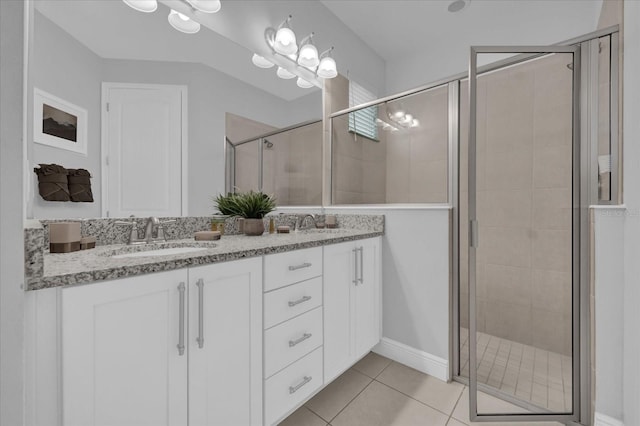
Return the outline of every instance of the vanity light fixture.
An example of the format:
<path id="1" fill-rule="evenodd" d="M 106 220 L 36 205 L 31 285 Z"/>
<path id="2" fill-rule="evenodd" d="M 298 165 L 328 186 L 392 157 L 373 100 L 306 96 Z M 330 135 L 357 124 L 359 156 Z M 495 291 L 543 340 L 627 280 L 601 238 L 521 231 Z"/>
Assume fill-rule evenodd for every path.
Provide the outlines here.
<path id="1" fill-rule="evenodd" d="M 312 39 L 314 34 L 313 32 L 302 41 L 297 60 L 297 63 L 302 66 L 309 68 L 314 68 L 318 66 L 320 62 L 317 49 L 313 43 Z"/>
<path id="2" fill-rule="evenodd" d="M 298 77 L 297 82 L 297 86 L 301 88 L 309 88 L 313 87 L 313 84 L 305 80 L 301 77 Z"/>
<path id="3" fill-rule="evenodd" d="M 278 27 L 277 29 L 270 27 L 265 30 L 265 39 L 273 54 L 273 60 L 278 66 L 277 75 L 281 78 L 287 79 L 298 77 L 297 84 L 300 88 L 322 87 L 322 79 L 333 78 L 338 75 L 336 63 L 331 54 L 333 46 L 319 55 L 318 50 L 313 41 L 314 33 L 310 34 L 301 41 L 300 46 L 296 43 L 296 36 L 290 26 L 293 15 L 289 15 Z M 262 68 L 269 68 L 273 65 L 272 61 L 259 54 L 254 53 L 252 59 L 253 64 Z"/>
<path id="4" fill-rule="evenodd" d="M 204 13 L 214 13 L 218 12 L 221 8 L 221 4 L 220 0 L 186 0 L 193 8 Z"/>
<path id="5" fill-rule="evenodd" d="M 252 63 L 258 67 L 267 69 L 271 68 L 275 65 L 274 64 L 262 56 L 259 55 L 254 53 L 252 59 Z"/>
<path id="6" fill-rule="evenodd" d="M 298 51 L 298 47 L 296 42 L 296 38 L 295 34 L 289 25 L 289 21 L 292 19 L 292 15 L 289 15 L 285 21 L 279 26 L 274 38 L 273 47 L 275 51 L 283 55 L 289 55 L 294 54 Z"/>
<path id="7" fill-rule="evenodd" d="M 185 15 L 172 9 L 171 10 L 168 17 L 168 21 L 173 28 L 184 33 L 191 34 L 197 33 L 200 29 L 200 24 L 194 21 Z"/>
<path id="8" fill-rule="evenodd" d="M 288 70 L 282 67 L 278 67 L 277 72 L 277 76 L 283 79 L 291 79 L 296 77 L 296 75 Z"/>
<path id="9" fill-rule="evenodd" d="M 402 128 L 411 128 L 420 126 L 419 120 L 415 118 L 411 113 L 407 111 L 400 105 L 395 107 L 391 106 L 387 106 L 387 117 L 394 123 Z"/>
<path id="10" fill-rule="evenodd" d="M 156 10 L 158 5 L 156 0 L 123 0 L 124 3 L 135 10 L 146 13 L 151 13 Z"/>
<path id="11" fill-rule="evenodd" d="M 171 10 L 168 17 L 168 21 L 173 28 L 184 33 L 191 34 L 197 33 L 200 29 L 200 24 L 187 16 L 172 9 Z M 205 13 L 217 13 L 221 8 L 221 4 L 220 0 L 181 0 L 191 7 L 193 11 L 197 11 Z M 137 11 L 148 13 L 154 12 L 158 8 L 157 0 L 122 0 L 125 4 Z"/>
<path id="12" fill-rule="evenodd" d="M 335 60 L 331 56 L 331 52 L 334 47 L 332 47 L 320 55 L 322 58 L 319 62 L 317 71 L 317 75 L 322 78 L 333 78 L 337 76 L 337 68 Z"/>

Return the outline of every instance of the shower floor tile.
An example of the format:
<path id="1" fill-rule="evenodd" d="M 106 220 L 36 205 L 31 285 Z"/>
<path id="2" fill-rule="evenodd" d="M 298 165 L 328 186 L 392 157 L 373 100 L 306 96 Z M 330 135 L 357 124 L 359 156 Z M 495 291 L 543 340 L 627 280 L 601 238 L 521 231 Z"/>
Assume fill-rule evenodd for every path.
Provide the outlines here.
<path id="1" fill-rule="evenodd" d="M 478 382 L 485 384 L 497 389 L 506 394 L 511 395 L 545 409 L 555 412 L 571 412 L 572 396 L 572 382 L 571 357 L 544 350 L 487 334 L 478 332 L 477 345 L 477 372 Z M 461 376 L 469 378 L 469 336 L 468 329 L 460 328 L 460 354 Z"/>

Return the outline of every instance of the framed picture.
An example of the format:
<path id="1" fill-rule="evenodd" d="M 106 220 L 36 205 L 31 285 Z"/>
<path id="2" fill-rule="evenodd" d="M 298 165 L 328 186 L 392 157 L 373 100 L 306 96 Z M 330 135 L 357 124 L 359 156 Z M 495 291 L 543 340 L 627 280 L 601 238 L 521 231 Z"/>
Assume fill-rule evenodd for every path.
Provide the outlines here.
<path id="1" fill-rule="evenodd" d="M 33 117 L 34 127 L 33 132 L 34 142 L 87 155 L 87 111 L 84 109 L 34 87 L 34 107 Z"/>

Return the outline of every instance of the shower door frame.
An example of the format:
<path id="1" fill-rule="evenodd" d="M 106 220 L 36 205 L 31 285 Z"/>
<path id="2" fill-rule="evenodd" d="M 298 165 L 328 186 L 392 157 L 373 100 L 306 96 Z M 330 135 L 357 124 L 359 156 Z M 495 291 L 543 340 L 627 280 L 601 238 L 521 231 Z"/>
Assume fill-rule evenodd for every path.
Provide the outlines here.
<path id="1" fill-rule="evenodd" d="M 586 364 L 582 353 L 585 349 L 581 343 L 581 302 L 585 277 L 581 253 L 581 241 L 587 241 L 584 231 L 587 211 L 581 203 L 582 196 L 581 153 L 580 121 L 581 101 L 581 45 L 569 46 L 472 46 L 470 50 L 469 71 L 469 133 L 468 156 L 468 205 L 469 249 L 468 259 L 469 283 L 469 413 L 470 421 L 546 421 L 577 422 L 581 419 L 581 397 L 584 393 L 581 384 L 586 378 Z M 478 386 L 477 378 L 476 270 L 476 249 L 478 245 L 478 225 L 476 211 L 476 157 L 477 78 L 483 71 L 477 69 L 477 54 L 516 54 L 521 59 L 501 66 L 491 66 L 491 72 L 540 57 L 555 54 L 573 54 L 572 103 L 572 384 L 572 413 L 554 413 L 556 412 L 529 414 L 502 413 L 482 414 L 478 413 L 478 392 L 480 387 L 484 390 L 493 388 L 489 386 Z M 524 402 L 514 396 L 510 401 L 522 406 Z"/>

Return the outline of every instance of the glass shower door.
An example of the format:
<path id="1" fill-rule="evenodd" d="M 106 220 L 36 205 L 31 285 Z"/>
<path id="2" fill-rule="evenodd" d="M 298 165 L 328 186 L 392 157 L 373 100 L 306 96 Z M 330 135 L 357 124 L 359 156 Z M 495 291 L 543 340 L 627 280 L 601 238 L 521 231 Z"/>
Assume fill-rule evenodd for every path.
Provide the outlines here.
<path id="1" fill-rule="evenodd" d="M 461 205 L 468 213 L 468 335 L 459 337 L 466 340 L 467 354 L 461 354 L 461 368 L 469 376 L 469 409 L 471 421 L 575 421 L 579 420 L 580 356 L 579 325 L 580 266 L 579 261 L 580 215 L 579 92 L 580 47 L 565 46 L 529 47 L 472 47 L 468 86 L 469 112 L 468 145 L 460 164 L 468 161 L 468 205 Z M 496 55 L 521 55 L 522 61 L 495 62 Z M 490 63 L 482 68 L 477 64 Z"/>

